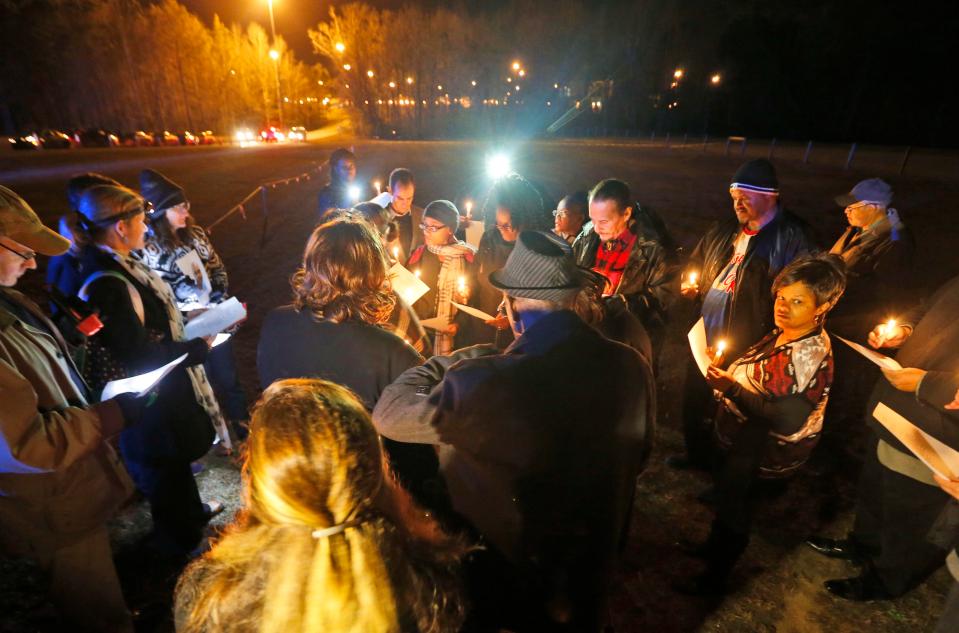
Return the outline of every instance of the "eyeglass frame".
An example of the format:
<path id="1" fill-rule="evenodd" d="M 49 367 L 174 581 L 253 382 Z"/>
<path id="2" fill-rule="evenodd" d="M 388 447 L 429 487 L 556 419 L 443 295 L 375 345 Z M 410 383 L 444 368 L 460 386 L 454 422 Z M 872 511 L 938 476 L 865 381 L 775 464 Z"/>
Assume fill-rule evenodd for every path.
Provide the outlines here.
<path id="1" fill-rule="evenodd" d="M 5 244 L 2 242 L 0 242 L 0 247 L 1 247 L 13 253 L 21 258 L 26 261 L 34 260 L 38 254 L 34 251 L 28 249 L 27 254 L 22 253 Z"/>
<path id="2" fill-rule="evenodd" d="M 503 224 L 495 223 L 494 226 L 498 229 L 504 231 L 511 231 L 515 230 L 514 225 L 510 222 Z"/>
<path id="3" fill-rule="evenodd" d="M 566 217 L 570 214 L 569 213 L 568 209 L 554 209 L 552 212 L 552 217 L 557 218 L 561 216 Z"/>
<path id="4" fill-rule="evenodd" d="M 443 224 L 438 226 L 427 225 L 427 224 L 421 222 L 418 226 L 420 230 L 426 233 L 433 234 L 443 229 L 450 229 L 447 225 Z"/>

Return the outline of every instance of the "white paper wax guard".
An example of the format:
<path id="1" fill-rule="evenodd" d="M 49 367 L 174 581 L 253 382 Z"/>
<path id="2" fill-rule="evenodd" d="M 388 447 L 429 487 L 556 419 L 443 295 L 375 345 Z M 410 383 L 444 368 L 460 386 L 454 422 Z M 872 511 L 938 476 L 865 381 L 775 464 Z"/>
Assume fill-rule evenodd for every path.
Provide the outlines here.
<path id="1" fill-rule="evenodd" d="M 178 365 L 187 358 L 187 354 L 183 354 L 178 358 L 157 369 L 140 375 L 108 382 L 101 393 L 101 401 L 108 400 L 120 394 L 127 393 L 133 393 L 139 396 L 149 391 L 156 385 Z"/>
<path id="2" fill-rule="evenodd" d="M 230 333 L 220 332 L 215 337 L 210 347 L 214 348 L 220 345 L 230 339 L 232 335 Z"/>
<path id="3" fill-rule="evenodd" d="M 873 411 L 873 417 L 885 427 L 917 457 L 927 466 L 942 477 L 949 479 L 959 479 L 959 453 L 923 431 L 914 425 L 901 415 L 880 401 Z"/>
<path id="4" fill-rule="evenodd" d="M 836 337 L 866 358 L 877 365 L 882 368 L 898 370 L 903 368 L 896 360 L 875 351 L 836 335 Z"/>
<path id="5" fill-rule="evenodd" d="M 407 304 L 412 305 L 420 298 L 429 291 L 429 287 L 421 280 L 399 263 L 395 263 L 390 269 L 388 273 L 393 289 Z"/>
<path id="6" fill-rule="evenodd" d="M 688 333 L 687 336 L 692 354 L 704 378 L 712 361 L 707 352 L 707 340 L 704 322 L 702 316 Z"/>
<path id="7" fill-rule="evenodd" d="M 465 241 L 469 244 L 477 248 L 478 248 L 481 238 L 485 231 L 485 226 L 483 222 L 474 218 L 466 228 L 465 231 Z"/>
<path id="8" fill-rule="evenodd" d="M 225 301 L 204 312 L 188 322 L 185 327 L 185 339 L 189 340 L 195 338 L 212 336 L 227 329 L 246 318 L 246 310 L 235 296 Z"/>
<path id="9" fill-rule="evenodd" d="M 496 318 L 480 310 L 470 306 L 451 301 L 450 303 L 458 309 L 471 316 L 485 321 L 489 320 L 493 320 Z"/>

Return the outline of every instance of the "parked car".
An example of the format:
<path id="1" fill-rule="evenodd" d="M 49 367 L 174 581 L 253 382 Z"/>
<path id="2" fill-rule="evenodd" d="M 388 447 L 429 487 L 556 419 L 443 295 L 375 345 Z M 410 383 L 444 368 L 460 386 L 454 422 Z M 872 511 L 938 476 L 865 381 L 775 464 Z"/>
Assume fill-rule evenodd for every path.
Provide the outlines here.
<path id="1" fill-rule="evenodd" d="M 290 127 L 290 131 L 287 138 L 291 141 L 303 142 L 307 140 L 307 132 L 305 127 L 299 126 Z"/>
<path id="2" fill-rule="evenodd" d="M 177 136 L 166 130 L 160 132 L 156 132 L 153 136 L 155 146 L 179 146 L 180 142 Z"/>
<path id="3" fill-rule="evenodd" d="M 45 149 L 71 149 L 75 144 L 74 139 L 64 132 L 57 130 L 45 129 L 39 135 L 40 145 Z"/>
<path id="4" fill-rule="evenodd" d="M 283 134 L 275 126 L 270 126 L 260 130 L 259 135 L 259 141 L 267 143 L 274 143 L 283 140 Z"/>
<path id="5" fill-rule="evenodd" d="M 184 131 L 177 134 L 178 141 L 182 145 L 197 145 L 199 142 L 197 137 L 189 131 Z"/>
<path id="6" fill-rule="evenodd" d="M 35 134 L 29 134 L 7 138 L 13 150 L 35 150 L 40 149 L 40 142 L 39 137 Z"/>
<path id="7" fill-rule="evenodd" d="M 76 134 L 77 141 L 81 147 L 111 147 L 119 145 L 119 139 L 116 135 L 99 128 L 89 128 L 80 130 Z"/>
<path id="8" fill-rule="evenodd" d="M 218 140 L 214 134 L 211 130 L 207 130 L 202 132 L 198 136 L 200 146 L 201 145 L 210 145 L 217 144 Z"/>

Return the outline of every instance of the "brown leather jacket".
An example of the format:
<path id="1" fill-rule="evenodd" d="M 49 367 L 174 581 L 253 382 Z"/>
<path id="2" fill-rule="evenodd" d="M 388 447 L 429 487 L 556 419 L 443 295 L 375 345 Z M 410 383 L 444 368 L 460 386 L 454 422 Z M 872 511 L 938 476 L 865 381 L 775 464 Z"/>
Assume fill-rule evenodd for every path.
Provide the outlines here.
<path id="1" fill-rule="evenodd" d="M 66 345 L 59 333 L 35 304 L 18 292 L 6 288 L 0 290 L 8 299 L 21 305 L 46 326 L 45 331 L 25 323 L 0 303 L 0 470 L 0 550 L 9 554 L 30 556 L 42 562 L 53 550 L 69 544 L 105 522 L 132 493 L 133 485 L 116 453 L 106 440 L 118 434 L 123 429 L 123 418 L 118 406 L 112 402 L 87 405 L 84 386 L 75 384 L 71 376 L 71 362 Z"/>

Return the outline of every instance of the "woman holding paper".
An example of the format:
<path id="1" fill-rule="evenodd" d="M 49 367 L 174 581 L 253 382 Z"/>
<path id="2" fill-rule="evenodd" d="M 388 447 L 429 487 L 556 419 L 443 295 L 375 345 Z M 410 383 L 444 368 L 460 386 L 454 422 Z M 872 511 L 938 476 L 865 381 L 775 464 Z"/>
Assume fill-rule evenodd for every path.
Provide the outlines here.
<path id="1" fill-rule="evenodd" d="M 138 253 L 139 258 L 170 285 L 181 313 L 188 313 L 205 310 L 228 299 L 228 276 L 224 264 L 216 252 L 206 231 L 195 223 L 190 213 L 190 203 L 180 186 L 155 170 L 147 169 L 140 173 L 141 195 L 152 204 L 153 210 L 147 215 L 148 229 L 143 248 Z M 248 400 L 238 378 L 232 340 L 227 340 L 211 350 L 204 366 L 211 384 L 237 436 L 245 439 L 245 422 L 248 416 Z"/>
<path id="2" fill-rule="evenodd" d="M 456 309 L 453 303 L 468 304 L 472 290 L 476 288 L 476 279 L 473 265 L 475 252 L 473 247 L 456 239 L 454 234 L 458 225 L 459 215 L 454 203 L 444 200 L 438 200 L 431 203 L 424 209 L 421 227 L 425 243 L 413 251 L 407 265 L 431 289 L 414 303 L 413 307 L 425 327 L 432 327 L 436 332 L 434 346 L 434 355 L 447 355 L 456 348 L 475 343 L 475 332 L 484 325 L 476 318 Z"/>
<path id="3" fill-rule="evenodd" d="M 775 329 L 751 347 L 725 371 L 715 364 L 709 366 L 705 379 L 721 399 L 716 421 L 716 435 L 722 454 L 715 482 L 716 514 L 708 540 L 703 545 L 693 548 L 693 553 L 706 559 L 708 568 L 689 585 L 680 588 L 693 593 L 722 593 L 729 573 L 748 544 L 753 508 L 767 492 L 781 491 L 781 486 L 762 485 L 761 480 L 784 481 L 805 462 L 819 438 L 833 373 L 831 341 L 823 326 L 826 315 L 842 295 L 845 279 L 842 264 L 832 255 L 798 259 L 782 270 L 773 283 Z"/>
<path id="4" fill-rule="evenodd" d="M 159 547 L 172 555 L 184 556 L 199 544 L 205 522 L 223 506 L 215 502 L 202 504 L 189 464 L 207 452 L 214 438 L 214 426 L 223 429 L 223 420 L 201 362 L 207 357 L 208 343 L 204 339 L 183 340 L 183 323 L 173 293 L 160 277 L 132 256 L 132 251 L 142 248 L 146 230 L 145 217 L 152 207 L 135 192 L 119 186 L 100 186 L 89 189 L 81 199 L 73 233 L 80 248 L 80 269 L 85 281 L 79 295 L 98 309 L 105 328 L 90 340 L 101 353 L 88 366 L 112 366 L 114 378 L 134 376 L 156 369 L 185 354 L 185 360 L 158 385 L 158 397 L 145 410 L 141 425 L 125 430 L 120 439 L 121 452 L 135 482 L 149 500 Z M 104 385 L 91 385 L 98 392 Z"/>

